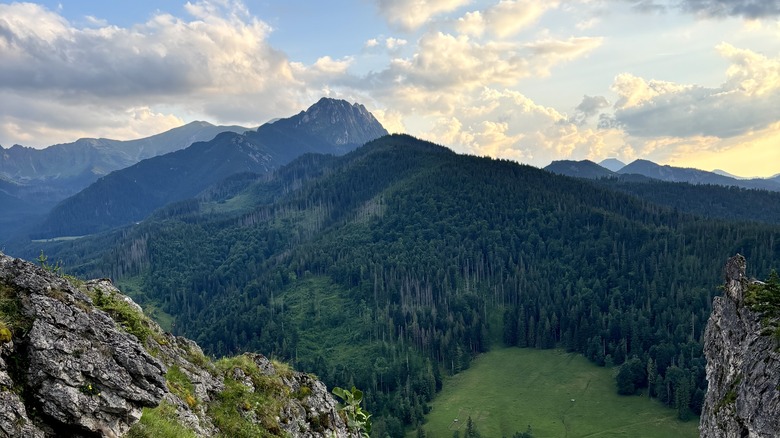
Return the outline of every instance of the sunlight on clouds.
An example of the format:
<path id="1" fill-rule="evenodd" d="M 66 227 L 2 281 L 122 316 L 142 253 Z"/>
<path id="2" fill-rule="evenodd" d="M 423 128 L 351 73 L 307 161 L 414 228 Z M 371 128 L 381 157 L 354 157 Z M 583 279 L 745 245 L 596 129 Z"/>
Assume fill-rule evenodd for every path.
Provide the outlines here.
<path id="1" fill-rule="evenodd" d="M 603 44 L 603 38 L 597 37 L 572 37 L 565 40 L 553 39 L 547 39 L 526 44 L 525 47 L 533 53 L 535 61 L 534 66 L 534 75 L 540 77 L 550 76 L 552 67 L 556 66 L 561 63 L 573 60 L 581 57 L 596 49 Z"/>
<path id="2" fill-rule="evenodd" d="M 524 44 L 519 43 L 491 41 L 484 43 L 473 40 L 466 35 L 454 35 L 441 32 L 434 32 L 423 35 L 419 40 L 416 53 L 410 58 L 394 59 L 384 75 L 402 79 L 406 83 L 411 83 L 417 86 L 440 91 L 454 87 L 470 89 L 498 84 L 507 86 L 514 85 L 520 80 L 535 74 L 549 74 L 550 69 L 559 63 L 582 56 L 600 45 L 602 40 L 595 38 L 574 38 L 562 41 L 546 40 Z"/>
<path id="3" fill-rule="evenodd" d="M 389 133 L 403 133 L 408 132 L 403 121 L 403 114 L 396 110 L 375 109 L 371 111 L 375 117 Z"/>
<path id="4" fill-rule="evenodd" d="M 727 86 L 732 89 L 738 90 L 750 96 L 761 96 L 780 89 L 780 58 L 771 59 L 761 54 L 745 49 L 739 49 L 727 43 L 721 43 L 716 48 L 720 55 L 732 62 L 726 73 L 728 78 Z"/>
<path id="5" fill-rule="evenodd" d="M 50 11 L 39 5 L 31 3 L 15 3 L 11 4 L 0 4 L 0 34 L 6 37 L 0 39 L 0 47 L 6 55 L 6 50 L 22 50 L 22 48 L 14 44 L 14 39 L 38 41 L 49 45 L 58 40 L 71 40 L 72 32 L 67 21 L 59 15 Z M 43 47 L 37 46 L 40 51 Z"/>
<path id="6" fill-rule="evenodd" d="M 479 37 L 488 32 L 500 38 L 505 38 L 519 32 L 535 22 L 548 10 L 558 7 L 559 2 L 550 0 L 503 0 L 483 11 L 468 12 L 457 20 L 456 27 L 461 33 Z"/>
<path id="7" fill-rule="evenodd" d="M 184 125 L 185 121 L 175 115 L 156 112 L 147 107 L 136 107 L 114 112 L 107 112 L 97 108 L 86 108 L 80 109 L 78 114 L 69 113 L 69 107 L 56 105 L 52 106 L 60 111 L 61 123 L 52 123 L 48 121 L 24 120 L 23 125 L 9 117 L 3 117 L 0 126 L 0 135 L 7 138 L 15 138 L 14 142 L 28 146 L 46 146 L 66 142 L 74 141 L 81 138 L 133 139 L 147 137 Z M 88 118 L 98 125 L 84 124 L 75 118 Z"/>
<path id="8" fill-rule="evenodd" d="M 605 154 L 609 156 L 622 156 L 631 155 L 631 150 L 626 147 L 624 132 L 616 129 L 595 130 L 581 127 L 567 121 L 567 117 L 553 108 L 540 105 L 516 90 L 485 88 L 477 92 L 462 96 L 463 105 L 450 115 L 436 118 L 433 128 L 424 135 L 437 143 L 451 145 L 456 151 L 516 160 L 538 166 L 546 166 L 552 159 L 569 158 L 574 159 L 597 158 Z"/>
<path id="9" fill-rule="evenodd" d="M 391 24 L 396 25 L 405 30 L 413 30 L 418 28 L 427 22 L 433 17 L 439 14 L 452 11 L 469 3 L 470 0 L 375 0 L 381 15 Z"/>
<path id="10" fill-rule="evenodd" d="M 0 142 L 22 142 L 43 145 L 58 131 L 64 136 L 56 140 L 62 141 L 76 134 L 129 136 L 139 133 L 150 134 L 146 126 L 170 127 L 171 119 L 166 116 L 150 118 L 145 126 L 139 120 L 131 121 L 126 129 L 102 128 L 87 132 L 77 127 L 82 125 L 101 126 L 90 116 L 98 106 L 118 119 L 137 108 L 165 107 L 183 114 L 192 114 L 220 123 L 254 124 L 258 121 L 296 112 L 319 98 L 318 94 L 335 79 L 345 77 L 353 58 L 321 57 L 311 65 L 290 62 L 285 54 L 268 45 L 267 36 L 272 30 L 268 24 L 252 16 L 241 1 L 220 0 L 187 3 L 184 8 L 191 15 L 189 20 L 162 13 L 153 16 L 147 21 L 129 28 L 106 25 L 91 20 L 85 28 L 76 27 L 55 12 L 33 4 L 0 5 L 0 42 L 0 91 L 13 100 L 24 102 L 25 108 L 37 108 L 38 113 L 28 110 L 18 113 L 13 121 L 0 110 Z M 22 135 L 11 128 L 16 125 L 27 126 L 34 134 Z M 58 106 L 82 118 L 59 116 L 54 108 Z"/>
<path id="11" fill-rule="evenodd" d="M 671 137 L 670 144 L 662 144 L 658 147 L 673 150 L 679 147 L 680 139 L 690 145 L 699 144 L 701 149 L 710 148 L 713 142 L 694 141 L 694 139 L 712 137 L 721 139 L 744 136 L 754 131 L 761 130 L 780 119 L 780 107 L 777 103 L 780 99 L 780 58 L 770 58 L 749 50 L 736 48 L 726 43 L 717 45 L 717 52 L 731 63 L 726 72 L 727 79 L 721 86 L 713 88 L 644 79 L 627 73 L 620 74 L 615 79 L 611 89 L 619 96 L 614 106 L 616 126 L 620 126 L 631 136 L 661 139 Z"/>
<path id="12" fill-rule="evenodd" d="M 691 87 L 664 81 L 653 80 L 647 81 L 641 78 L 628 73 L 622 73 L 616 76 L 612 86 L 612 91 L 618 94 L 619 98 L 614 106 L 619 109 L 639 106 L 659 96 L 681 92 Z"/>

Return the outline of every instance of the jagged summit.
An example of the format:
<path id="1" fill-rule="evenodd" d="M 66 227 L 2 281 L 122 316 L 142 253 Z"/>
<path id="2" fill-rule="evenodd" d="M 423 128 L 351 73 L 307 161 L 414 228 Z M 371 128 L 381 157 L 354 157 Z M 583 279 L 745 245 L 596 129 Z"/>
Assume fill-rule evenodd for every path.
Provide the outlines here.
<path id="1" fill-rule="evenodd" d="M 356 103 L 351 104 L 345 100 L 335 99 L 323 97 L 316 103 L 292 117 L 275 121 L 271 125 L 282 128 L 295 128 L 306 132 L 310 135 L 321 138 L 335 145 L 361 145 L 369 141 L 388 134 L 386 130 L 368 110 L 362 104 Z"/>

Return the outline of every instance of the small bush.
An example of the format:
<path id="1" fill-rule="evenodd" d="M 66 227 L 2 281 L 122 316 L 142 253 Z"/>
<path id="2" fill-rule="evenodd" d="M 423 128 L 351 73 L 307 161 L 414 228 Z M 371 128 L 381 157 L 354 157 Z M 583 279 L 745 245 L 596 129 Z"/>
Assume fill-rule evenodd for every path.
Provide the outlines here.
<path id="1" fill-rule="evenodd" d="M 11 341 L 12 339 L 12 333 L 11 331 L 6 325 L 3 321 L 0 321 L 0 343 L 6 343 Z"/>

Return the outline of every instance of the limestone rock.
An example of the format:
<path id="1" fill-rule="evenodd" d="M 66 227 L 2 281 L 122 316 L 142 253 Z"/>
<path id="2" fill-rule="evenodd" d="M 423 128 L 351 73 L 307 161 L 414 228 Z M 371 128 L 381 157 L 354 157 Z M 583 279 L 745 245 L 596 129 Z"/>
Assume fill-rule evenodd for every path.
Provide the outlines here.
<path id="1" fill-rule="evenodd" d="M 2 257 L 0 261 L 0 281 L 17 292 L 22 314 L 32 322 L 25 338 L 26 390 L 42 414 L 54 427 L 72 431 L 73 434 L 94 432 L 107 436 L 122 436 L 141 416 L 143 407 L 157 406 L 166 391 L 164 365 L 148 353 L 135 337 L 118 328 L 114 320 L 104 312 L 93 307 L 90 298 L 63 279 L 23 261 Z"/>
<path id="2" fill-rule="evenodd" d="M 700 421 L 700 432 L 702 437 L 780 437 L 780 355 L 777 343 L 772 337 L 762 333 L 759 315 L 744 306 L 744 299 L 749 283 L 745 274 L 746 264 L 744 257 L 738 255 L 728 260 L 725 269 L 725 294 L 714 299 L 713 308 L 705 333 L 704 350 L 707 361 L 706 369 L 708 388 Z"/>
<path id="3" fill-rule="evenodd" d="M 0 338 L 0 437 L 120 437 L 132 430 L 134 436 L 155 436 L 155 430 L 140 420 L 145 407 L 158 409 L 158 414 L 201 437 L 224 436 L 210 407 L 219 402 L 229 379 L 277 400 L 278 415 L 270 421 L 269 436 L 314 437 L 353 437 L 336 408 L 336 402 L 323 383 L 304 373 L 277 369 L 271 361 L 259 354 L 248 354 L 240 359 L 252 365 L 252 377 L 239 367 L 226 370 L 223 364 L 219 369 L 193 341 L 167 333 L 143 315 L 141 307 L 124 295 L 108 279 L 92 280 L 75 286 L 67 280 L 32 264 L 0 254 L 0 309 L 4 324 L 9 324 L 13 336 Z M 264 426 L 251 409 L 247 409 L 242 399 L 230 408 L 256 427 Z M 266 385 L 254 386 L 259 374 Z"/>

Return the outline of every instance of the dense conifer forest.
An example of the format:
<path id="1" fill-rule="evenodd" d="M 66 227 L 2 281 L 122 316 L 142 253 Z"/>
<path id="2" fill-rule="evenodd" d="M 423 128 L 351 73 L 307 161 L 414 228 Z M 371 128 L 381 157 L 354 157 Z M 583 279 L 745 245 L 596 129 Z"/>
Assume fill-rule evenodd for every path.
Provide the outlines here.
<path id="1" fill-rule="evenodd" d="M 444 148 L 406 136 L 386 136 L 342 157 L 306 155 L 269 177 L 238 176 L 195 200 L 168 206 L 146 222 L 113 233 L 47 247 L 50 257 L 61 258 L 69 271 L 86 276 L 108 276 L 129 283 L 134 297 L 173 316 L 173 332 L 191 337 L 216 357 L 250 349 L 291 361 L 296 368 L 318 374 L 329 385 L 365 389 L 367 409 L 375 414 L 374 432 L 402 436 L 404 427 L 419 425 L 428 409 L 427 403 L 442 386 L 442 376 L 466 369 L 474 356 L 500 344 L 544 349 L 559 348 L 581 353 L 598 365 L 620 366 L 615 390 L 627 394 L 644 392 L 677 410 L 682 420 L 700 411 L 706 384 L 701 340 L 725 260 L 739 251 L 751 261 L 752 274 L 764 279 L 780 258 L 780 228 L 760 216 L 768 213 L 756 205 L 756 216 L 740 213 L 741 222 L 707 217 L 707 201 L 718 211 L 731 197 L 754 196 L 752 191 L 715 192 L 721 201 L 695 190 L 695 212 L 644 201 L 638 189 L 563 177 L 508 161 L 458 155 Z"/>

